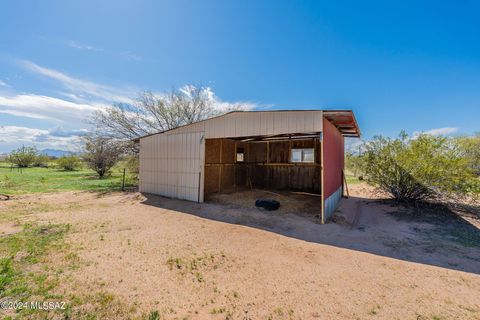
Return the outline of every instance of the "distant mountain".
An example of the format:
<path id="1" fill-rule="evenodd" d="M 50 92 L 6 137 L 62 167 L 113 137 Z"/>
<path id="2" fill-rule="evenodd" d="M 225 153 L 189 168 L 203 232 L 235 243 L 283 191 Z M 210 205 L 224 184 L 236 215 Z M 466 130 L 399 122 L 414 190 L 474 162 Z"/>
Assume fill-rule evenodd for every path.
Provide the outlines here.
<path id="1" fill-rule="evenodd" d="M 42 154 L 55 157 L 62 157 L 62 156 L 71 154 L 73 152 L 63 150 L 53 149 L 43 149 L 38 153 Z"/>

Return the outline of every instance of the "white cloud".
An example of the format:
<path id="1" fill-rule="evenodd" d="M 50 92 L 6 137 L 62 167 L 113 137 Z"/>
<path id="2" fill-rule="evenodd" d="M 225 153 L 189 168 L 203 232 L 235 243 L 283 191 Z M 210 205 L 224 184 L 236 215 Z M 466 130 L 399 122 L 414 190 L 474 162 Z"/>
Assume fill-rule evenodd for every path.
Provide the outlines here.
<path id="1" fill-rule="evenodd" d="M 349 137 L 345 138 L 345 150 L 350 153 L 357 154 L 361 153 L 364 151 L 365 147 L 364 148 L 365 143 L 362 139 L 358 138 Z"/>
<path id="2" fill-rule="evenodd" d="M 246 111 L 255 109 L 257 105 L 251 102 L 236 102 L 234 103 L 221 101 L 217 99 L 214 103 L 214 108 L 222 112 L 227 112 L 235 110 L 236 111 Z"/>
<path id="3" fill-rule="evenodd" d="M 86 129 L 65 129 L 62 127 L 57 127 L 50 130 L 49 133 L 51 136 L 60 137 L 82 136 L 90 132 Z"/>
<path id="4" fill-rule="evenodd" d="M 29 112 L 15 110 L 9 109 L 2 109 L 0 105 L 0 113 L 13 115 L 19 117 L 24 117 L 34 119 L 49 119 L 54 120 L 50 118 L 49 117 L 38 114 L 33 113 Z"/>
<path id="5" fill-rule="evenodd" d="M 421 131 L 417 131 L 413 133 L 413 137 L 414 139 L 418 137 L 421 134 L 425 134 L 435 136 L 446 136 L 454 133 L 458 131 L 458 128 L 456 127 L 441 127 L 443 128 L 438 128 L 432 129 L 425 131 L 419 132 Z"/>
<path id="6" fill-rule="evenodd" d="M 14 148 L 16 148 L 20 145 L 33 146 L 37 147 L 38 149 L 51 148 L 69 151 L 78 151 L 80 148 L 80 135 L 73 135 L 61 136 L 55 135 L 56 128 L 49 130 L 16 126 L 0 126 L 0 142 L 2 142 L 2 152 L 7 152 Z"/>
<path id="7" fill-rule="evenodd" d="M 5 82 L 1 80 L 0 81 L 0 86 L 7 87 L 8 87 L 8 84 Z"/>
<path id="8" fill-rule="evenodd" d="M 143 59 L 143 57 L 137 54 L 133 53 L 129 51 L 125 51 L 120 54 L 124 59 L 131 61 L 142 61 Z"/>
<path id="9" fill-rule="evenodd" d="M 70 40 L 66 41 L 62 41 L 61 43 L 71 48 L 87 51 L 96 52 L 100 52 L 116 56 L 128 61 L 142 61 L 145 59 L 140 55 L 135 53 L 127 50 L 125 51 L 118 52 L 114 52 L 107 50 L 102 49 L 104 48 L 95 47 L 95 46 L 83 43 L 73 40 Z"/>
<path id="10" fill-rule="evenodd" d="M 8 96 L 0 96 L 0 113 L 9 114 L 22 117 L 26 117 L 36 119 L 52 120 L 58 122 L 78 123 L 84 120 L 86 116 L 104 107 L 100 104 L 91 104 L 77 103 L 47 96 L 31 94 L 20 94 L 22 95 Z"/>
<path id="11" fill-rule="evenodd" d="M 30 61 L 22 60 L 21 65 L 29 71 L 42 75 L 60 82 L 65 87 L 78 96 L 84 94 L 95 98 L 99 98 L 105 101 L 114 102 L 131 103 L 132 99 L 128 96 L 132 96 L 137 92 L 133 90 L 125 88 L 121 88 L 121 89 L 109 86 L 75 78 L 56 70 L 43 67 L 36 64 Z"/>
<path id="12" fill-rule="evenodd" d="M 103 49 L 95 47 L 90 45 L 82 44 L 76 41 L 72 40 L 69 40 L 65 42 L 66 45 L 73 48 L 81 50 L 95 51 L 100 52 L 100 51 L 104 51 Z"/>
<path id="13" fill-rule="evenodd" d="M 0 129 L 1 134 L 2 132 L 2 137 L 13 137 L 20 141 L 29 141 L 34 137 L 40 134 L 44 134 L 48 133 L 48 130 L 24 127 L 14 126 L 1 126 Z"/>
<path id="14" fill-rule="evenodd" d="M 214 109 L 222 112 L 226 112 L 234 110 L 241 110 L 246 111 L 254 109 L 257 105 L 251 102 L 229 102 L 223 101 L 216 95 L 211 87 L 205 87 L 205 89 L 202 93 L 205 95 L 207 100 L 209 100 Z M 179 89 L 182 93 L 190 97 L 196 88 L 195 86 L 191 85 L 185 85 Z"/>
<path id="15" fill-rule="evenodd" d="M 440 135 L 448 135 L 458 131 L 458 128 L 454 127 L 444 127 L 442 128 L 438 128 L 429 130 L 424 132 L 426 134 L 437 136 Z"/>

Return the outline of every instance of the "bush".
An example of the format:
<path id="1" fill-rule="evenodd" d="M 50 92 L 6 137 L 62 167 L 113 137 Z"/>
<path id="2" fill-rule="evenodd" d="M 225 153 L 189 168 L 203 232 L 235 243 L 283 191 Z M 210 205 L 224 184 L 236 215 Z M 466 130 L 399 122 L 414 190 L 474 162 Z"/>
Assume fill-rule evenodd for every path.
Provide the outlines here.
<path id="1" fill-rule="evenodd" d="M 39 167 L 48 168 L 48 164 L 50 160 L 50 158 L 48 155 L 42 154 L 38 154 L 32 164 L 32 166 L 37 167 Z"/>
<path id="2" fill-rule="evenodd" d="M 57 167 L 63 170 L 68 171 L 73 171 L 77 169 L 81 165 L 81 161 L 79 157 L 73 155 L 69 155 L 67 156 L 63 156 L 57 159 L 56 162 Z"/>
<path id="3" fill-rule="evenodd" d="M 366 144 L 366 151 L 363 156 L 364 160 L 363 168 L 368 182 L 391 194 L 397 201 L 412 202 L 462 194 L 478 194 L 478 182 L 467 160 L 462 155 L 454 140 L 443 137 L 436 137 L 429 135 L 421 135 L 415 139 L 410 138 L 403 132 L 398 139 L 392 139 L 378 136 Z"/>
<path id="4" fill-rule="evenodd" d="M 21 168 L 25 168 L 33 164 L 37 156 L 37 149 L 33 147 L 28 147 L 22 146 L 22 147 L 12 151 L 9 155 L 6 160 L 10 163 L 17 166 Z"/>
<path id="5" fill-rule="evenodd" d="M 464 158 L 468 161 L 471 168 L 477 176 L 480 176 L 480 133 L 475 134 L 477 135 L 471 136 L 459 137 L 455 139 L 461 153 Z"/>

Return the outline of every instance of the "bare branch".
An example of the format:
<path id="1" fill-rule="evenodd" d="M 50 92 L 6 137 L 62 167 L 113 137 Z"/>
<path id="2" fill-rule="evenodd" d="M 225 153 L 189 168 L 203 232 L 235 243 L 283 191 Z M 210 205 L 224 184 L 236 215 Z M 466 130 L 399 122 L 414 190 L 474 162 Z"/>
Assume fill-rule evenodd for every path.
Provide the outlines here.
<path id="1" fill-rule="evenodd" d="M 148 91 L 140 93 L 137 99 L 131 104 L 115 104 L 101 111 L 97 111 L 88 121 L 96 127 L 96 131 L 103 136 L 120 140 L 130 140 L 143 135 L 160 132 L 209 118 L 216 115 L 234 110 L 245 109 L 242 104 L 235 104 L 221 103 L 219 101 L 209 87 L 188 85 L 178 89 L 173 89 L 169 92 L 165 94 L 154 94 Z M 222 108 L 219 108 L 220 103 Z"/>

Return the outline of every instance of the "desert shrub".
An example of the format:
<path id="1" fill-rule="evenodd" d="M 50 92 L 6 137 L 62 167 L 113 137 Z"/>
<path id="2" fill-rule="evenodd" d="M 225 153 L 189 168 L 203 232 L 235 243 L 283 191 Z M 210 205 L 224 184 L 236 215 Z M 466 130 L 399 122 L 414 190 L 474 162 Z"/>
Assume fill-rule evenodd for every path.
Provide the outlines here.
<path id="1" fill-rule="evenodd" d="M 48 155 L 42 154 L 37 154 L 32 164 L 33 167 L 40 167 L 47 168 L 50 160 L 50 158 Z"/>
<path id="2" fill-rule="evenodd" d="M 81 166 L 81 162 L 80 158 L 74 155 L 66 155 L 57 159 L 56 162 L 57 167 L 63 170 L 68 171 L 73 171 L 80 167 Z"/>
<path id="3" fill-rule="evenodd" d="M 455 141 L 460 151 L 462 156 L 468 161 L 469 165 L 476 175 L 480 177 L 480 133 L 478 133 L 473 136 L 467 136 L 455 138 Z"/>
<path id="4" fill-rule="evenodd" d="M 25 168 L 33 164 L 36 158 L 38 153 L 36 148 L 32 147 L 28 147 L 22 146 L 22 147 L 12 151 L 9 155 L 6 160 L 13 165 L 15 165 L 21 168 Z"/>
<path id="5" fill-rule="evenodd" d="M 363 169 L 366 175 L 367 181 L 392 195 L 396 201 L 413 202 L 448 196 L 464 194 L 478 194 L 479 190 L 478 182 L 467 160 L 462 155 L 457 145 L 450 139 L 443 137 L 436 137 L 429 135 L 421 135 L 414 139 L 403 133 L 398 138 L 394 139 L 377 136 L 366 144 L 366 151 L 363 156 L 365 161 Z"/>

